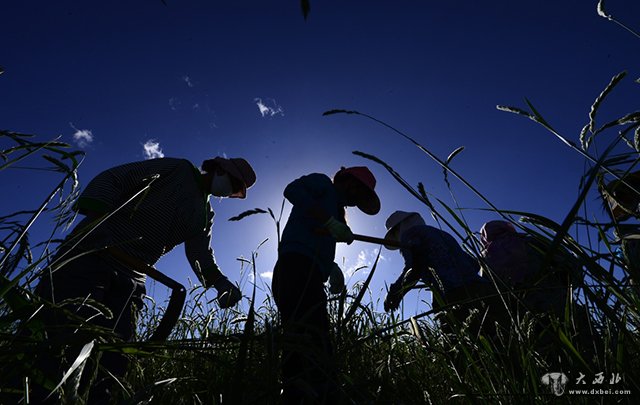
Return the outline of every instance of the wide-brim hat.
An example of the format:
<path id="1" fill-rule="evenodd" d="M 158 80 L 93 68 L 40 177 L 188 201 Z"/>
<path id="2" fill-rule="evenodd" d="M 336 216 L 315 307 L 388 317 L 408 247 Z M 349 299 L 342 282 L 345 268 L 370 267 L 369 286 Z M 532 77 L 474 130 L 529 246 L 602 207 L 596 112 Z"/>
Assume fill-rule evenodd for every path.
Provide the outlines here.
<path id="1" fill-rule="evenodd" d="M 413 226 L 425 224 L 424 220 L 418 212 L 407 212 L 398 210 L 391 214 L 387 219 L 385 223 L 385 227 L 387 230 L 384 239 L 395 241 L 400 241 L 401 236 L 399 233 L 401 226 L 405 229 L 408 229 Z M 386 248 L 390 250 L 397 250 L 398 246 L 393 246 L 385 245 Z"/>
<path id="2" fill-rule="evenodd" d="M 231 195 L 230 197 L 245 199 L 246 197 L 246 192 L 256 181 L 256 175 L 250 164 L 244 158 L 232 158 L 214 157 L 216 158 L 205 161 L 202 166 L 203 170 L 208 171 L 206 167 L 214 167 L 216 166 L 223 170 L 236 180 L 236 183 L 240 185 L 240 189 Z"/>
<path id="3" fill-rule="evenodd" d="M 487 222 L 483 224 L 480 230 L 482 244 L 486 244 L 504 235 L 515 234 L 517 232 L 513 224 L 510 222 L 502 220 L 493 220 Z"/>
<path id="4" fill-rule="evenodd" d="M 347 175 L 351 176 L 363 184 L 364 184 L 367 191 L 367 197 L 358 202 L 357 206 L 360 210 L 369 215 L 376 215 L 380 210 L 381 205 L 380 200 L 375 190 L 376 180 L 374 176 L 368 168 L 364 166 L 358 166 L 356 167 L 342 168 L 334 175 L 334 180 L 342 176 Z"/>

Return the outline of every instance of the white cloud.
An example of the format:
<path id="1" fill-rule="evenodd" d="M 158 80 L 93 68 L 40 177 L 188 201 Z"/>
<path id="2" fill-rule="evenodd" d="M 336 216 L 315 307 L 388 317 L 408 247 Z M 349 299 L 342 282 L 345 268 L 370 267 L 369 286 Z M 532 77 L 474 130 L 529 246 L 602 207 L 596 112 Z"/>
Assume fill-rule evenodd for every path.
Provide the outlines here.
<path id="1" fill-rule="evenodd" d="M 181 77 L 182 81 L 184 81 L 187 85 L 188 87 L 193 88 L 194 86 L 193 82 L 192 82 L 190 77 L 187 75 Z"/>
<path id="2" fill-rule="evenodd" d="M 274 99 L 269 99 L 268 103 L 272 105 L 271 106 L 263 102 L 261 98 L 255 98 L 254 101 L 258 107 L 260 113 L 263 118 L 267 116 L 272 117 L 279 114 L 284 117 L 284 111 L 282 107 L 278 105 Z"/>
<path id="3" fill-rule="evenodd" d="M 73 123 L 69 123 L 72 128 L 76 131 L 73 135 L 73 139 L 76 144 L 81 148 L 85 148 L 94 141 L 94 137 L 91 130 L 83 129 L 82 131 L 74 126 Z"/>
<path id="4" fill-rule="evenodd" d="M 161 148 L 159 143 L 153 139 L 150 139 L 145 142 L 143 146 L 145 159 L 163 158 L 164 154 Z"/>
<path id="5" fill-rule="evenodd" d="M 88 130 L 84 129 L 86 130 L 80 130 L 76 131 L 73 135 L 74 140 L 78 145 L 79 147 L 83 148 L 89 145 L 93 140 L 93 136 L 92 131 Z"/>
<path id="6" fill-rule="evenodd" d="M 368 274 L 378 254 L 378 250 L 377 248 L 370 251 L 366 249 L 360 251 L 357 257 L 356 263 L 348 267 L 345 273 L 347 277 L 351 277 L 357 271 L 365 267 L 364 273 Z M 381 254 L 380 254 L 379 262 L 387 259 Z"/>
<path id="7" fill-rule="evenodd" d="M 271 280 L 273 277 L 273 272 L 269 271 L 271 272 L 266 272 L 260 273 L 260 276 L 263 278 Z"/>
<path id="8" fill-rule="evenodd" d="M 169 99 L 169 106 L 171 110 L 176 111 L 180 105 L 182 103 L 176 98 L 173 97 Z"/>

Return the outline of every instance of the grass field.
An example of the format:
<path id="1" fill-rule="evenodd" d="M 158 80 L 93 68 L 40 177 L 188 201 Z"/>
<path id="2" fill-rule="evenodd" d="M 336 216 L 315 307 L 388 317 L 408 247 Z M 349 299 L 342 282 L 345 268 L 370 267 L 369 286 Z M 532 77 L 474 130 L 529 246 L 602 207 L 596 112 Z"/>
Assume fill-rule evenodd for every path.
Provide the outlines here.
<path id="1" fill-rule="evenodd" d="M 534 213 L 501 210 L 450 165 L 461 149 L 442 159 L 414 139 L 385 123 L 357 111 L 333 110 L 324 114 L 346 114 L 375 121 L 389 128 L 399 142 L 409 142 L 442 167 L 446 184 L 456 181 L 471 190 L 491 211 L 514 223 L 523 232 L 548 247 L 548 258 L 560 253 L 573 257 L 580 270 L 571 288 L 565 312 L 542 324 L 539 315 L 515 312 L 493 337 L 473 332 L 482 314 L 477 312 L 445 334 L 434 316 L 446 314 L 447 307 L 403 319 L 402 315 L 381 313 L 369 298 L 369 283 L 376 270 L 375 263 L 365 281 L 339 295 L 330 296 L 329 308 L 335 352 L 336 384 L 342 388 L 345 403 L 365 404 L 464 403 L 630 403 L 640 395 L 640 249 L 633 243 L 615 240 L 624 227 L 590 202 L 606 193 L 605 183 L 621 178 L 620 187 L 629 186 L 632 195 L 640 195 L 626 180 L 628 174 L 637 171 L 640 160 L 640 112 L 622 113 L 618 119 L 602 124 L 596 120 L 598 108 L 615 88 L 626 80 L 624 72 L 614 77 L 594 102 L 587 122 L 578 140 L 561 135 L 528 101 L 526 109 L 502 106 L 498 109 L 528 118 L 556 136 L 569 153 L 579 153 L 586 161 L 575 203 L 560 224 Z M 60 241 L 51 238 L 34 241 L 29 236 L 34 224 L 51 224 L 51 236 L 70 224 L 75 214 L 71 208 L 79 189 L 77 175 L 83 154 L 58 141 L 43 142 L 37 137 L 4 131 L 0 132 L 0 172 L 30 158 L 57 176 L 49 195 L 34 209 L 0 214 L 0 403 L 27 403 L 35 382 L 40 381 L 62 398 L 61 403 L 74 404 L 85 402 L 87 384 L 78 384 L 80 371 L 90 382 L 96 358 L 108 351 L 124 352 L 131 362 L 127 375 L 120 380 L 113 398 L 116 403 L 206 404 L 277 403 L 281 387 L 278 374 L 283 339 L 275 305 L 269 297 L 263 302 L 255 302 L 255 289 L 249 304 L 224 311 L 205 297 L 202 286 L 191 286 L 182 313 L 168 341 L 151 343 L 147 340 L 164 314 L 166 303 L 147 300 L 140 318 L 136 343 L 128 343 L 81 320 L 78 335 L 91 336 L 76 362 L 67 365 L 66 377 L 47 382 L 34 366 L 38 354 L 79 342 L 49 342 L 36 314 L 54 305 L 32 295 L 34 283 L 46 268 L 62 264 L 49 262 Z M 439 225 L 462 241 L 466 249 L 482 263 L 478 242 L 456 203 L 451 206 L 426 192 L 422 184 L 411 185 L 381 158 L 359 151 L 355 154 L 384 168 L 437 219 Z M 561 372 L 568 376 L 565 393 L 555 395 L 542 376 L 551 372 Z M 507 300 L 518 295 L 491 278 L 491 269 L 483 270 Z M 257 272 L 255 256 L 242 263 L 244 272 Z M 590 393 L 571 394 L 572 389 L 597 390 Z M 638 214 L 631 212 L 630 225 L 638 224 Z"/>

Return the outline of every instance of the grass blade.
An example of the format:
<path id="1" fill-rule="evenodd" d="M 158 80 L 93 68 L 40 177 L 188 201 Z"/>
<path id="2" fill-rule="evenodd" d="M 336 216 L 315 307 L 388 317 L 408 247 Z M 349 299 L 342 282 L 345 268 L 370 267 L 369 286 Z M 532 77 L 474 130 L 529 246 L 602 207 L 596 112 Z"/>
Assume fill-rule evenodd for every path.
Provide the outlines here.
<path id="1" fill-rule="evenodd" d="M 76 370 L 80 369 L 79 372 L 83 371 L 82 370 L 81 366 L 83 366 L 85 362 L 91 354 L 95 343 L 95 341 L 93 340 L 86 344 L 85 344 L 69 369 L 65 373 L 62 379 L 58 384 L 52 391 L 45 399 L 47 399 L 65 383 L 70 376 L 76 372 Z"/>

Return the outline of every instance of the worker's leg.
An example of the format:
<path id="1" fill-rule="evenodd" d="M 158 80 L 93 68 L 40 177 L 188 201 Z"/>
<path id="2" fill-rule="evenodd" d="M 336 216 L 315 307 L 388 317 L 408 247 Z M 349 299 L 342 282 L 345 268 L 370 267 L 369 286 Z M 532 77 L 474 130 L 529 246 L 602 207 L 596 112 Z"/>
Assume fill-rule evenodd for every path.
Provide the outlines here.
<path id="1" fill-rule="evenodd" d="M 280 313 L 284 336 L 282 359 L 282 377 L 285 388 L 283 395 L 285 403 L 296 403 L 303 399 L 310 403 L 321 400 L 332 374 L 330 364 L 332 356 L 332 349 L 329 336 L 329 322 L 326 307 L 327 301 L 322 278 L 320 272 L 313 264 L 311 259 L 303 255 L 285 254 L 280 257 L 274 271 L 273 286 L 274 297 Z"/>
<path id="2" fill-rule="evenodd" d="M 133 336 L 134 327 L 133 308 L 134 302 L 140 305 L 145 286 L 119 274 L 97 255 L 85 255 L 74 260 L 52 274 L 46 274 L 41 280 L 35 291 L 41 297 L 56 304 L 58 308 L 44 309 L 40 318 L 45 325 L 49 353 L 42 356 L 36 363 L 38 368 L 53 381 L 59 382 L 63 374 L 74 362 L 84 345 L 101 336 L 109 339 L 110 331 L 121 338 L 127 340 Z M 87 370 L 83 374 L 83 382 L 88 386 L 104 378 L 107 370 L 116 375 L 123 376 L 127 363 L 121 355 L 114 356 L 110 353 L 105 356 L 102 368 L 94 381 L 91 371 L 96 365 L 95 354 L 87 364 Z M 86 327 L 87 322 L 105 329 L 101 332 L 97 332 Z M 92 300 L 105 306 L 111 314 L 92 304 Z M 39 397 L 47 390 L 40 387 L 35 394 Z"/>

